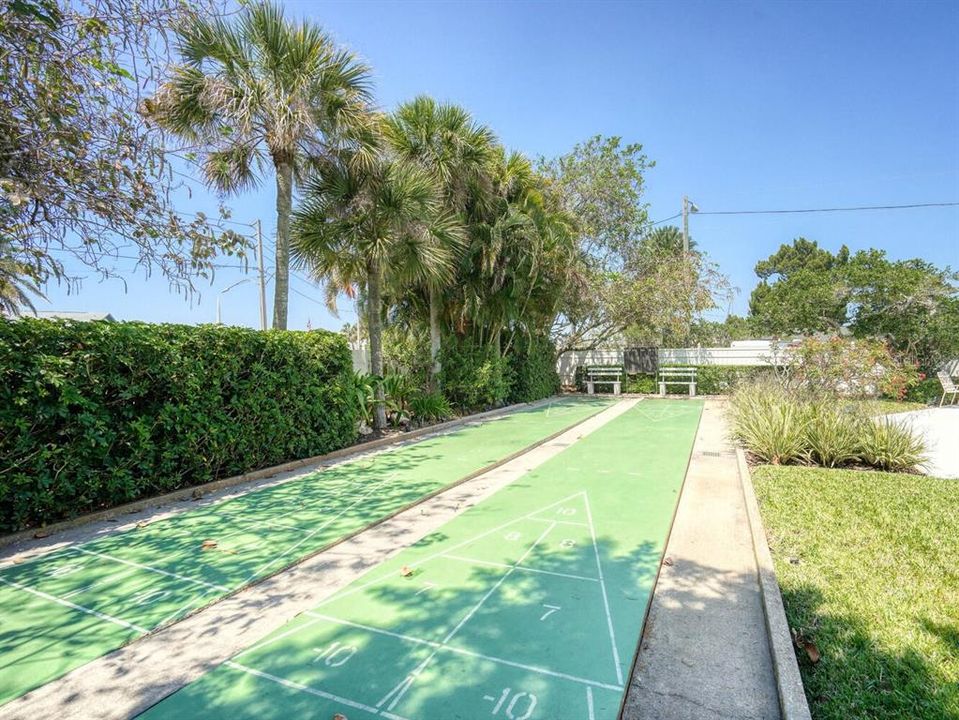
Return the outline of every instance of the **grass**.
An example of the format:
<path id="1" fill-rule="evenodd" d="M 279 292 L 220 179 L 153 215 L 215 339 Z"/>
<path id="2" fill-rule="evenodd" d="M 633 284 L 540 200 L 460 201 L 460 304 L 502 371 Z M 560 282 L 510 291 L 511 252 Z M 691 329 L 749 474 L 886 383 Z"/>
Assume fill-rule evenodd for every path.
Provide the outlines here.
<path id="1" fill-rule="evenodd" d="M 895 719 L 945 720 L 959 718 L 959 512 L 959 481 L 887 473 L 798 467 L 761 466 L 754 471 L 754 481 L 791 628 L 817 647 L 822 658 L 814 665 L 805 650 L 797 653 L 813 716 L 816 720 Z"/>

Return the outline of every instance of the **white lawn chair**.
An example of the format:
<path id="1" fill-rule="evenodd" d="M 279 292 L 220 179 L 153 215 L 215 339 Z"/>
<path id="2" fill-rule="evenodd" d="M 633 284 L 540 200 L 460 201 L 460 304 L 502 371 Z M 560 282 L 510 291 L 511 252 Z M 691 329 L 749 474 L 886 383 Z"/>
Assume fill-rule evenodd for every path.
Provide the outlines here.
<path id="1" fill-rule="evenodd" d="M 959 386 L 957 386 L 948 373 L 944 371 L 938 371 L 937 376 L 943 390 L 939 405 L 941 407 L 944 403 L 946 396 L 951 394 L 950 405 L 954 403 L 959 393 Z"/>

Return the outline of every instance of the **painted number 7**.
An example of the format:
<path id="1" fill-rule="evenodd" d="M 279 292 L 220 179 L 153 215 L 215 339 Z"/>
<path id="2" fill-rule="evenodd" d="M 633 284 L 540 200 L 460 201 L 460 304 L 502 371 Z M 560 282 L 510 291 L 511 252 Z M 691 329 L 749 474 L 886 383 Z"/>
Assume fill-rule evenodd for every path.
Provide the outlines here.
<path id="1" fill-rule="evenodd" d="M 555 606 L 547 604 L 543 604 L 542 607 L 546 608 L 546 612 L 540 617 L 540 621 L 544 621 L 552 614 L 562 609 L 560 606 Z"/>

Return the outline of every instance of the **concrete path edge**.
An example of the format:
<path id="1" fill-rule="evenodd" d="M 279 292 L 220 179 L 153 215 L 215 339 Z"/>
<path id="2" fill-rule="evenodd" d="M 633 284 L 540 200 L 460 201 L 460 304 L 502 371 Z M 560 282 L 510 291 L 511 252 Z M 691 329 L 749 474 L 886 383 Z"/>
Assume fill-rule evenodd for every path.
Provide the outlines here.
<path id="1" fill-rule="evenodd" d="M 783 720 L 812 720 L 794 650 L 790 631 L 786 617 L 780 589 L 776 576 L 749 469 L 743 450 L 736 447 L 737 463 L 751 532 L 770 651 L 779 698 L 780 708 Z"/>
<path id="2" fill-rule="evenodd" d="M 462 417 L 403 433 L 345 447 L 320 455 L 299 459 L 233 476 L 183 488 L 167 493 L 142 499 L 50 524 L 0 536 L 0 548 L 32 539 L 38 531 L 43 531 L 43 538 L 68 530 L 108 520 L 122 515 L 135 513 L 150 507 L 158 507 L 193 498 L 246 483 L 251 483 L 284 473 L 367 452 L 389 446 L 420 439 L 434 434 L 438 435 L 468 423 L 487 419 L 518 410 L 536 408 L 560 396 L 553 396 L 529 403 L 519 403 Z"/>

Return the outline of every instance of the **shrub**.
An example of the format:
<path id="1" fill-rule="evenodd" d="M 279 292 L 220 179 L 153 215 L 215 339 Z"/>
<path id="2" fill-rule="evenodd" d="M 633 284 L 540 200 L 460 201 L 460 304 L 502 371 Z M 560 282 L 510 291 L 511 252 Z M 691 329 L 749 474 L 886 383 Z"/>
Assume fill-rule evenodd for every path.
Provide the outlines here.
<path id="1" fill-rule="evenodd" d="M 793 362 L 795 380 L 808 391 L 853 397 L 876 397 L 880 395 L 901 400 L 909 388 L 921 380 L 916 364 L 901 361 L 895 357 L 886 343 L 877 339 L 847 339 L 836 336 L 827 339 L 807 338 L 789 351 Z"/>
<path id="2" fill-rule="evenodd" d="M 556 350 L 554 344 L 545 336 L 529 336 L 521 335 L 516 338 L 507 356 L 510 370 L 511 384 L 507 400 L 512 403 L 530 402 L 555 395 L 560 390 L 560 380 L 556 368 Z"/>
<path id="3" fill-rule="evenodd" d="M 910 428 L 888 419 L 873 420 L 863 415 L 861 410 L 843 405 L 830 398 L 816 399 L 769 381 L 741 387 L 733 396 L 730 407 L 733 434 L 753 457 L 763 462 L 778 464 L 805 462 L 831 467 L 860 464 L 888 471 L 914 471 L 924 462 L 924 443 Z"/>
<path id="4" fill-rule="evenodd" d="M 349 350 L 343 337 L 327 332 L 259 332 L 240 328 L 100 322 L 62 322 L 27 318 L 15 321 L 0 320 L 0 468 L 0 529 L 9 530 L 59 519 L 290 460 L 328 452 L 353 442 L 358 409 Z"/>
<path id="5" fill-rule="evenodd" d="M 434 392 L 417 392 L 412 395 L 409 402 L 409 409 L 414 419 L 425 422 L 445 420 L 453 416 L 450 403 L 442 393 Z"/>
<path id="6" fill-rule="evenodd" d="M 891 472 L 913 471 L 919 468 L 926 460 L 926 449 L 924 441 L 906 425 L 889 418 L 880 418 L 864 425 L 860 441 L 862 461 L 871 466 Z"/>
<path id="7" fill-rule="evenodd" d="M 440 354 L 442 366 L 440 380 L 445 395 L 453 406 L 465 410 L 483 409 L 500 406 L 506 401 L 510 387 L 510 376 L 508 360 L 500 356 L 497 349 L 489 345 L 481 345 L 468 340 L 459 340 L 449 337 L 445 339 Z"/>
<path id="8" fill-rule="evenodd" d="M 833 402 L 820 402 L 808 406 L 806 410 L 807 416 L 804 439 L 809 461 L 825 467 L 835 467 L 855 462 L 859 459 L 860 449 L 860 439 L 863 427 L 868 421 L 856 413 Z"/>
<path id="9" fill-rule="evenodd" d="M 803 458 L 807 454 L 806 435 L 807 414 L 805 405 L 788 397 L 786 393 L 770 383 L 757 385 L 734 396 L 732 407 L 733 433 L 756 459 L 773 464 L 788 464 Z"/>

